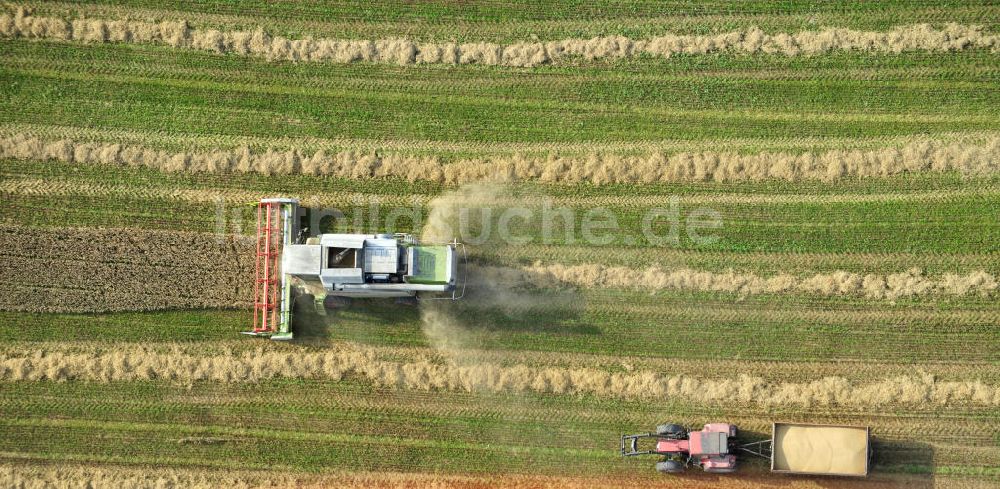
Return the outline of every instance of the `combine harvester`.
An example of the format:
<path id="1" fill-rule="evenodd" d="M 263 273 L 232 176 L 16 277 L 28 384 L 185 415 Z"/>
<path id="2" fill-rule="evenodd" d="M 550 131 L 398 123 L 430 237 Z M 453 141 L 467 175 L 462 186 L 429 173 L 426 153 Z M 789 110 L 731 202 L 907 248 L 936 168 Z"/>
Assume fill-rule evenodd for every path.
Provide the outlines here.
<path id="1" fill-rule="evenodd" d="M 257 203 L 256 277 L 254 287 L 254 314 L 253 329 L 243 334 L 269 337 L 273 340 L 292 340 L 292 300 L 297 291 L 308 290 L 314 294 L 316 301 L 328 305 L 345 304 L 353 298 L 396 298 L 403 301 L 415 301 L 419 299 L 457 299 L 461 297 L 457 284 L 459 248 L 465 248 L 456 241 L 445 244 L 420 244 L 411 234 L 324 234 L 306 238 L 301 228 L 299 200 L 287 198 L 267 198 Z"/>
<path id="2" fill-rule="evenodd" d="M 870 462 L 869 427 L 782 423 L 772 424 L 772 439 L 741 445 L 735 443 L 737 427 L 727 423 L 710 423 L 697 432 L 676 424 L 659 425 L 655 432 L 621 436 L 621 452 L 622 456 L 659 455 L 664 459 L 656 464 L 656 469 L 663 473 L 679 473 L 689 466 L 700 466 L 706 473 L 731 473 L 736 471 L 738 451 L 770 459 L 771 471 L 775 473 L 864 477 L 868 475 Z M 639 450 L 638 445 L 640 439 L 656 439 L 655 447 L 648 450 Z"/>

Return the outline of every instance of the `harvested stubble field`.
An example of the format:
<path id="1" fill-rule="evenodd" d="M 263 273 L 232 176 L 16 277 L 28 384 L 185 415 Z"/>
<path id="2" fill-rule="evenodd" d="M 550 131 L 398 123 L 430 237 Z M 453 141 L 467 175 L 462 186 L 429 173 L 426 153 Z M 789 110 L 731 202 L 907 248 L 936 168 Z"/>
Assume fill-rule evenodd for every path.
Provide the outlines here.
<path id="1" fill-rule="evenodd" d="M 1000 10 L 990 2 L 647 2 L 360 2 L 125 2 L 44 2 L 0 7 L 0 275 L 0 333 L 0 485 L 17 487 L 609 487 L 995 487 L 1000 481 L 1000 93 L 997 64 Z M 321 317 L 301 301 L 296 308 L 302 340 L 279 345 L 237 337 L 248 325 L 253 273 L 251 201 L 274 194 L 300 197 L 309 206 L 341 209 L 347 218 L 318 224 L 332 230 L 437 232 L 459 206 L 559 211 L 553 231 L 536 219 L 513 219 L 509 231 L 527 244 L 491 240 L 470 248 L 469 295 L 460 303 L 409 308 L 375 300 Z M 647 462 L 617 456 L 618 435 L 666 422 L 732 421 L 754 437 L 764 437 L 773 421 L 871 425 L 876 451 L 872 476 L 865 482 L 770 476 L 763 461 L 749 459 L 733 477 L 660 477 Z M 594 207 L 614 215 L 618 230 L 598 244 L 580 233 Z M 644 228 L 666 237 L 671 226 L 646 222 L 650 211 L 676 208 L 681 236 L 656 243 L 642 238 Z M 697 209 L 711 209 L 723 220 L 708 243 L 686 233 Z"/>

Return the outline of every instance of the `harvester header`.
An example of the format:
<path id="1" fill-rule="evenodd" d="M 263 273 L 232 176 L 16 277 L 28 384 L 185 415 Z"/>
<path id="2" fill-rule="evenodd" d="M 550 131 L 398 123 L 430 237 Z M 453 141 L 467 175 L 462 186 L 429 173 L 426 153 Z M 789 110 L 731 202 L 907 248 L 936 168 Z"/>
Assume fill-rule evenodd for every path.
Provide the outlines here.
<path id="1" fill-rule="evenodd" d="M 295 235 L 298 218 L 298 200 L 289 198 L 269 198 L 260 200 L 257 207 L 256 246 L 254 296 L 254 310 L 253 329 L 245 334 L 268 336 L 276 340 L 285 340 L 292 339 L 291 322 L 291 292 L 289 277 L 285 274 L 281 263 L 283 250 L 292 243 Z"/>

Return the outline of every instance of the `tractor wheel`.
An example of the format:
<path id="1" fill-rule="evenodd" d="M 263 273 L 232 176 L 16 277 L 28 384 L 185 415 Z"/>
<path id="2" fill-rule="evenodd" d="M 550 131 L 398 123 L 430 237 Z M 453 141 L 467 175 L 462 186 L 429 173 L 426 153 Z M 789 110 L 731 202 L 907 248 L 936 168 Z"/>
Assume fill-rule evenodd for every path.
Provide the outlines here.
<path id="1" fill-rule="evenodd" d="M 661 425 L 658 425 L 656 429 L 656 435 L 665 436 L 672 439 L 681 439 L 687 434 L 687 430 L 682 426 L 675 424 L 665 424 Z"/>
<path id="2" fill-rule="evenodd" d="M 678 461 L 672 460 L 667 460 L 656 463 L 656 470 L 661 473 L 678 473 L 684 471 L 684 465 Z"/>
<path id="3" fill-rule="evenodd" d="M 725 474 L 734 473 L 738 470 L 734 467 L 730 468 L 717 468 L 705 469 L 705 472 L 710 473 L 721 474 Z"/>

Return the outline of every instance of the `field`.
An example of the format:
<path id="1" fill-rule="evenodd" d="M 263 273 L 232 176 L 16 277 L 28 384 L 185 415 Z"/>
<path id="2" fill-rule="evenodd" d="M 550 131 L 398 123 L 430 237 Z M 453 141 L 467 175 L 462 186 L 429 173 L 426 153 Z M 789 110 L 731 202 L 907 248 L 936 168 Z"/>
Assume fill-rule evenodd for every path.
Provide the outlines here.
<path id="1" fill-rule="evenodd" d="M 0 320 L 0 486 L 255 487 L 997 487 L 1000 476 L 1000 9 L 991 2 L 630 1 L 307 2 L 123 0 L 0 5 Z M 376 299 L 320 315 L 302 300 L 296 304 L 296 342 L 282 343 L 240 336 L 250 325 L 254 272 L 254 201 L 288 195 L 328 212 L 313 230 L 411 233 L 468 241 L 467 294 L 461 301 L 408 306 Z M 769 475 L 767 460 L 744 457 L 738 475 L 658 475 L 652 461 L 619 456 L 620 434 L 644 432 L 667 420 L 685 425 L 732 421 L 750 441 L 768 437 L 772 421 L 870 425 L 876 455 L 866 480 Z M 456 226 L 463 208 L 476 214 L 469 229 Z"/>

